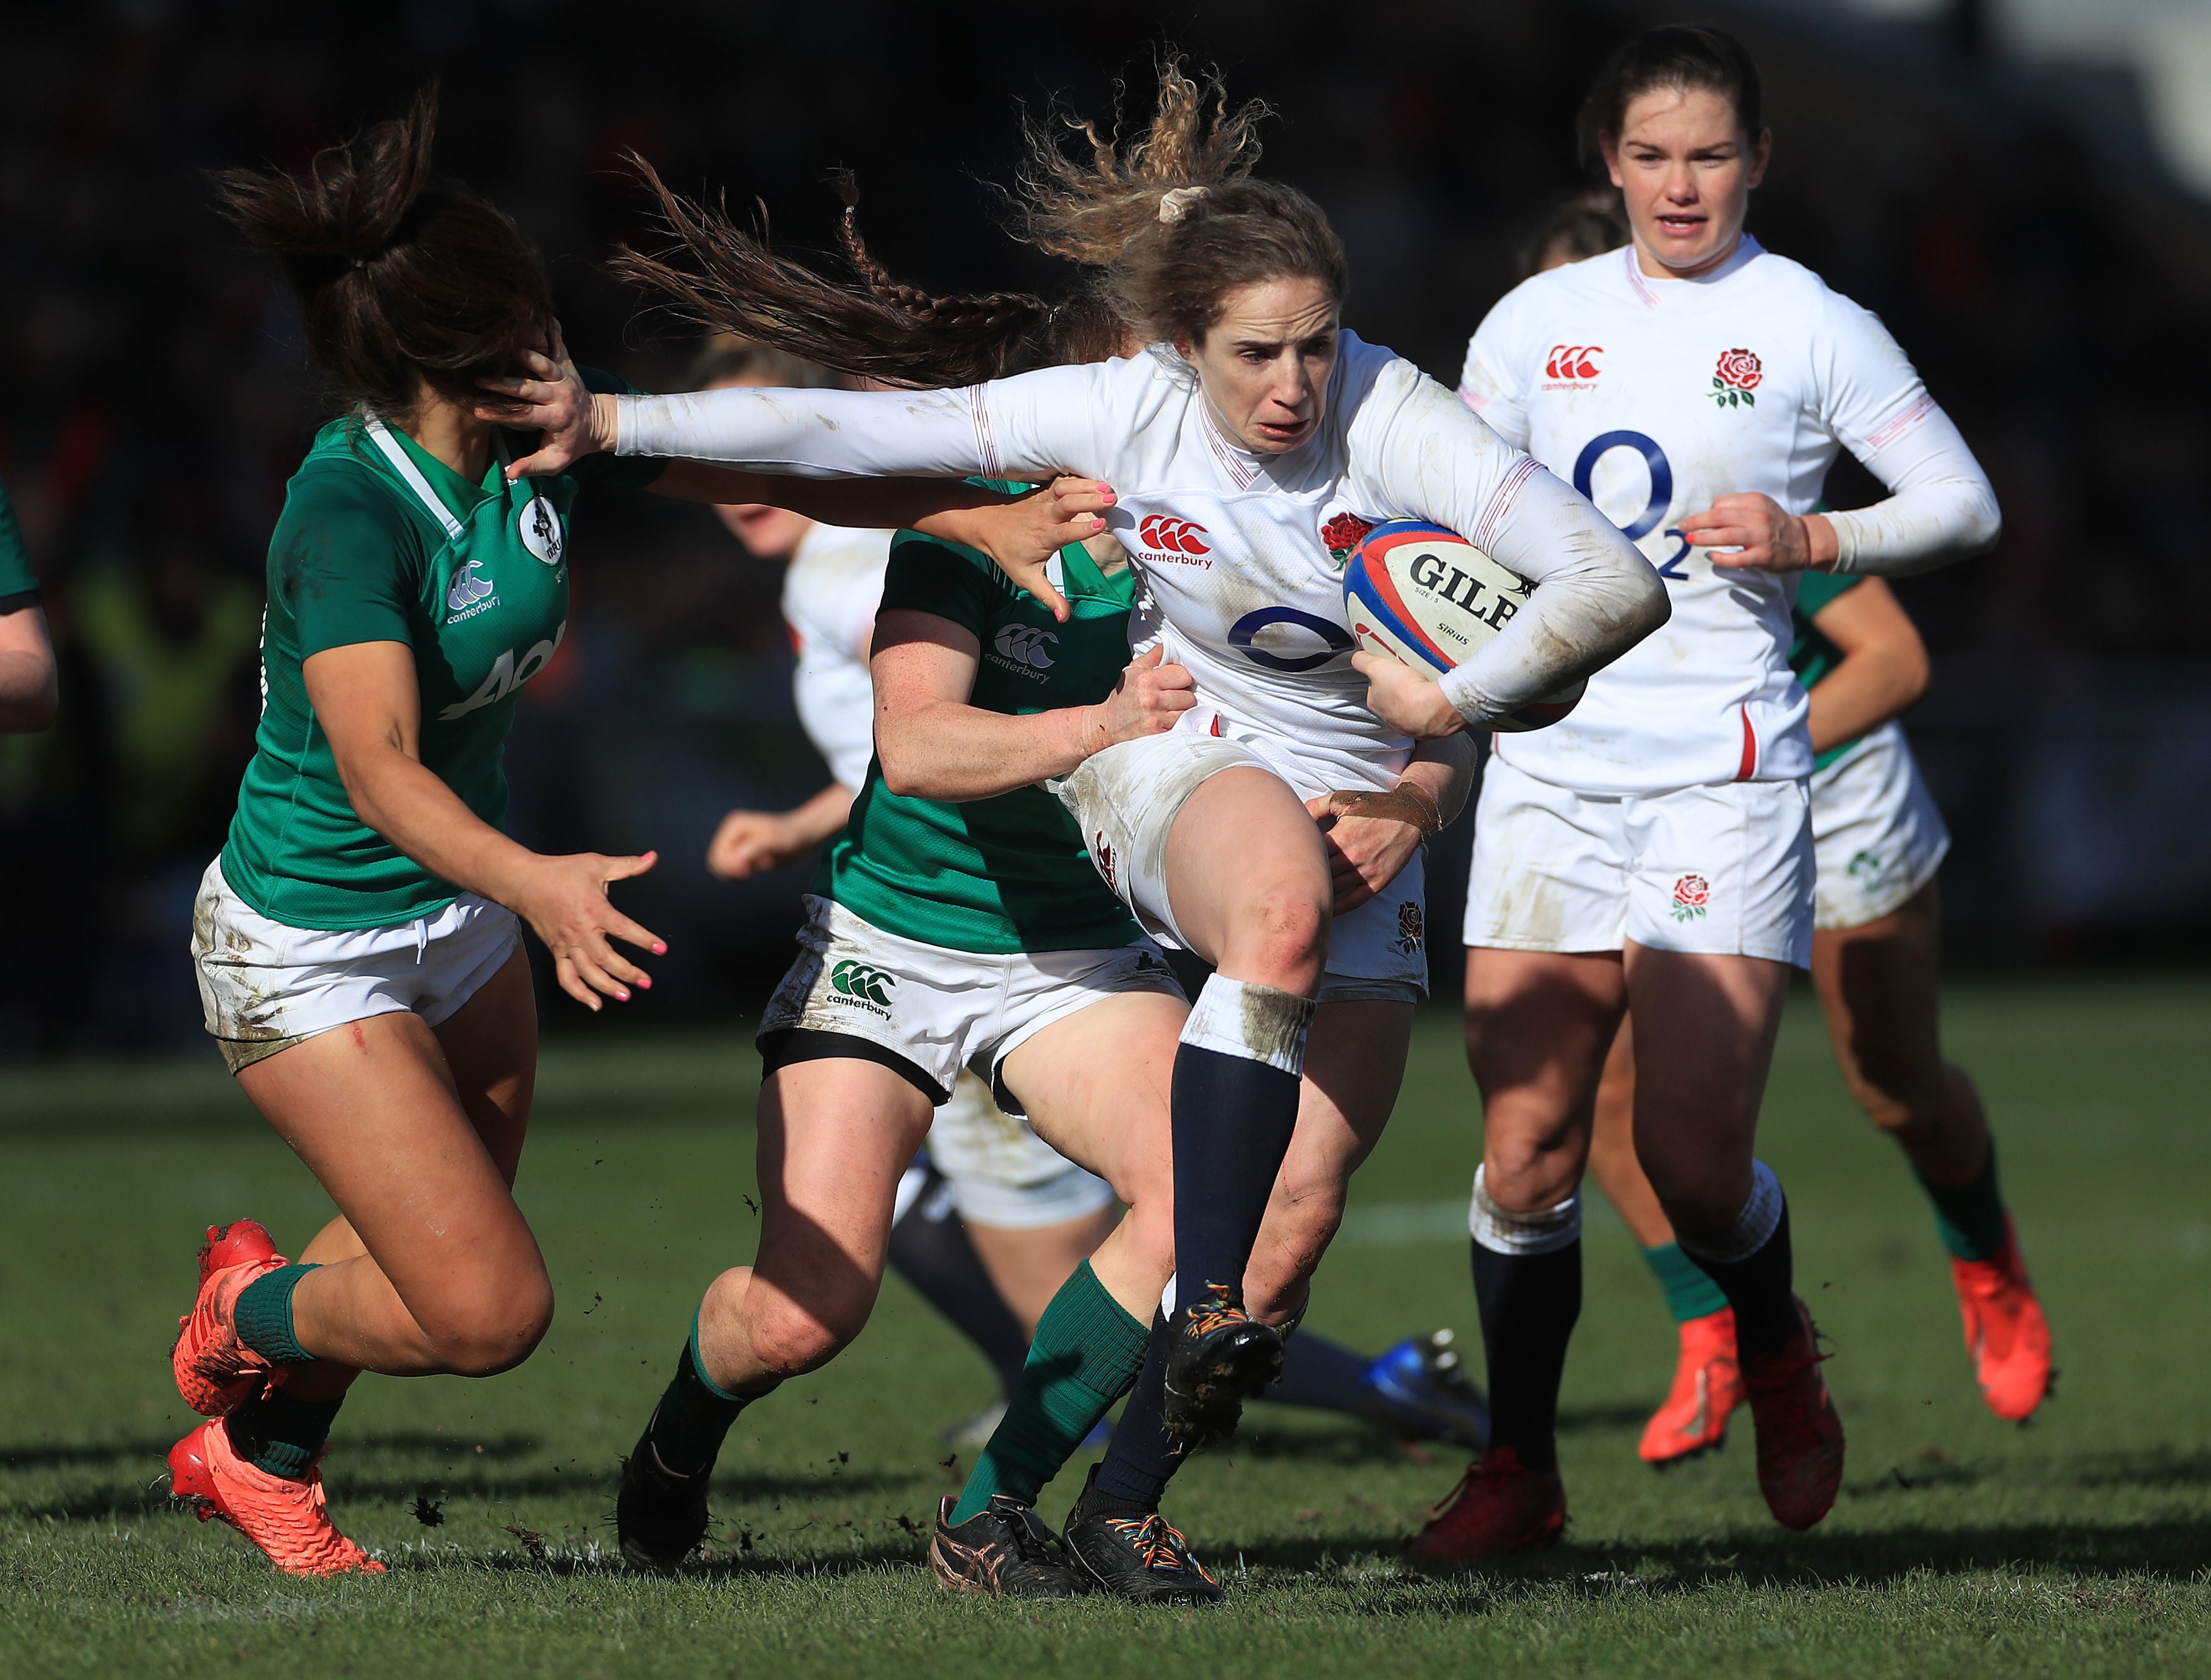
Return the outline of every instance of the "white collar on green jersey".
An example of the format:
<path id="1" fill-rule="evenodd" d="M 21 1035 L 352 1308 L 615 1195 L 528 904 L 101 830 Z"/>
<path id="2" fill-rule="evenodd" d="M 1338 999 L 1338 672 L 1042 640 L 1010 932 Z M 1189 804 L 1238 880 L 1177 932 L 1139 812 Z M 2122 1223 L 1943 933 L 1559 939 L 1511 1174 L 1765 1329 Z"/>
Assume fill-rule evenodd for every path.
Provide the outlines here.
<path id="1" fill-rule="evenodd" d="M 364 409 L 364 427 L 391 466 L 445 530 L 449 540 L 459 540 L 466 529 L 439 498 L 423 474 L 380 418 Z M 494 427 L 493 444 L 502 469 L 512 459 L 502 432 Z"/>

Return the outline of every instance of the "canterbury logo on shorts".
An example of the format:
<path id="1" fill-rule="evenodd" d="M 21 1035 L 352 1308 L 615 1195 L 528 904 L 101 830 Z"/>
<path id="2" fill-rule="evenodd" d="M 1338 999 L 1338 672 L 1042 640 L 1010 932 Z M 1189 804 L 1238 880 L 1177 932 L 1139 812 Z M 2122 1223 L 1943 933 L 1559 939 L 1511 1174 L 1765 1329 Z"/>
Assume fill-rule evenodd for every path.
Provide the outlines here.
<path id="1" fill-rule="evenodd" d="M 892 1002 L 888 994 L 897 983 L 898 976 L 887 970 L 851 959 L 837 961 L 830 971 L 829 981 L 833 988 L 843 996 L 886 1007 Z"/>

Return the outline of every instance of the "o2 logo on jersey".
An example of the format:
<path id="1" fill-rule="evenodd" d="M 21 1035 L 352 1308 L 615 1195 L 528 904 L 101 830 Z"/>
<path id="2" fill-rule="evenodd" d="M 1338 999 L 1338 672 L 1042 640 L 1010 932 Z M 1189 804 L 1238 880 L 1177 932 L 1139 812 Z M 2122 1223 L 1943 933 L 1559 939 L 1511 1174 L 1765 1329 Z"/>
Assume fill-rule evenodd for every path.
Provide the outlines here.
<path id="1" fill-rule="evenodd" d="M 1564 383 L 1584 383 L 1595 381 L 1601 371 L 1594 358 L 1603 354 L 1602 346 L 1554 345 L 1545 363 L 1545 377 L 1551 381 Z"/>
<path id="2" fill-rule="evenodd" d="M 1659 527 L 1673 499 L 1674 487 L 1670 464 L 1662 448 L 1649 436 L 1628 429 L 1605 432 L 1592 439 L 1577 456 L 1571 479 L 1574 487 L 1584 498 L 1595 501 L 1592 487 L 1596 469 L 1602 458 L 1618 450 L 1633 450 L 1642 456 L 1648 475 L 1648 499 L 1641 513 L 1620 528 L 1630 541 L 1638 541 Z M 1675 540 L 1678 547 L 1657 568 L 1658 576 L 1671 581 L 1689 581 L 1688 574 L 1678 569 L 1681 561 L 1687 556 L 1692 544 L 1678 529 L 1669 529 L 1662 534 Z"/>
<path id="3" fill-rule="evenodd" d="M 1042 672 L 1054 664 L 1053 657 L 1045 650 L 1047 646 L 1056 646 L 1059 639 L 1056 633 L 1033 627 L 1010 624 L 1001 625 L 993 642 L 996 653 L 1011 664 Z"/>
<path id="4" fill-rule="evenodd" d="M 553 566 L 560 565 L 565 552 L 565 531 L 558 511 L 546 497 L 538 494 L 524 505 L 518 517 L 518 536 L 526 550 L 542 563 Z"/>
<path id="5" fill-rule="evenodd" d="M 440 721 L 451 721 L 507 698 L 543 669 L 550 661 L 565 634 L 565 619 L 549 639 L 538 642 L 518 656 L 512 649 L 500 653 L 477 691 L 464 700 L 442 709 L 437 715 Z"/>
<path id="6" fill-rule="evenodd" d="M 1200 559 L 1211 553 L 1205 528 L 1191 521 L 1166 515 L 1149 515 L 1143 518 L 1138 527 L 1138 539 L 1145 550 L 1170 559 L 1179 557 Z"/>
<path id="7" fill-rule="evenodd" d="M 1354 638 L 1339 624 L 1294 608 L 1278 606 L 1258 609 L 1240 618 L 1229 630 L 1227 641 L 1253 662 L 1268 669 L 1299 674 L 1317 668 L 1354 649 Z M 1321 649 L 1303 652 L 1293 651 L 1310 636 L 1323 643 Z M 1270 646 L 1257 645 L 1259 637 L 1271 632 Z"/>

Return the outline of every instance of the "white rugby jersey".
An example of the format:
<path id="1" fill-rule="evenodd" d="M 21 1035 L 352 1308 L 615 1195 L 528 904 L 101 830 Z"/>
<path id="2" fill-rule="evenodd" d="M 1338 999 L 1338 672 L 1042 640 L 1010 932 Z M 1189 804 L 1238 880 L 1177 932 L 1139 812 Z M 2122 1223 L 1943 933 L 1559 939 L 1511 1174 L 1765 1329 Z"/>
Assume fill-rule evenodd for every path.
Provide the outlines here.
<path id="1" fill-rule="evenodd" d="M 1246 452 L 1222 433 L 1186 364 L 1166 346 L 1107 363 L 1045 369 L 957 391 L 863 393 L 731 388 L 685 396 L 621 398 L 618 451 L 703 459 L 806 474 L 1042 479 L 1061 470 L 1105 480 L 1118 496 L 1107 522 L 1141 571 L 1132 640 L 1164 642 L 1167 658 L 1191 670 L 1200 704 L 1182 723 L 1251 741 L 1302 792 L 1388 787 L 1409 755 L 1409 743 L 1366 710 L 1342 592 L 1342 555 L 1322 535 L 1337 515 L 1429 519 L 1460 532 L 1538 586 L 1493 642 L 1445 680 L 1446 692 L 1467 714 L 1490 716 L 1536 698 L 1633 641 L 1664 609 L 1647 567 L 1610 524 L 1405 360 L 1343 332 L 1324 423 L 1301 448 L 1278 457 Z"/>
<path id="2" fill-rule="evenodd" d="M 797 655 L 793 691 L 802 726 L 839 783 L 857 793 L 863 784 L 873 753 L 872 692 L 869 662 L 874 622 L 881 599 L 893 532 L 853 529 L 814 524 L 787 565 L 780 605 Z"/>
<path id="3" fill-rule="evenodd" d="M 1835 293 L 1803 266 L 1766 252 L 1746 235 L 1734 257 L 1711 276 L 1691 281 L 1646 277 L 1629 246 L 1532 277 L 1499 302 L 1472 337 L 1459 395 L 1500 434 L 1572 483 L 1624 529 L 1665 581 L 1674 606 L 1669 622 L 1596 676 L 1572 716 L 1543 731 L 1498 736 L 1494 750 L 1517 770 L 1555 784 L 1597 793 L 1639 793 L 1736 780 L 1793 779 L 1811 771 L 1806 696 L 1788 666 L 1795 575 L 1719 568 L 1678 533 L 1678 522 L 1731 493 L 1764 493 L 1793 514 L 1814 511 L 1838 447 L 1847 447 L 1898 495 L 1867 512 L 1832 515 L 1851 570 L 1896 571 L 1954 558 L 1995 540 L 1995 502 L 1984 475 L 1891 335 L 1871 313 Z"/>

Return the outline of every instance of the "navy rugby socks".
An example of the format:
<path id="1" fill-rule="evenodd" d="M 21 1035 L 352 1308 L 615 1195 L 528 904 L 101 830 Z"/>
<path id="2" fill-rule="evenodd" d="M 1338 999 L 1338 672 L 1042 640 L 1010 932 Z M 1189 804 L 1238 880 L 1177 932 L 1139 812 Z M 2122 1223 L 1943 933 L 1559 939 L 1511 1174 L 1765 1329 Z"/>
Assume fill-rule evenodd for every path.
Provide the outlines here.
<path id="1" fill-rule="evenodd" d="M 1793 1261 L 1786 1201 L 1778 1181 L 1764 1163 L 1754 1161 L 1752 1191 L 1733 1228 L 1711 1253 L 1687 1242 L 1682 1248 L 1717 1284 L 1735 1313 L 1738 1358 L 1742 1364 L 1778 1350 L 1799 1333 L 1801 1327 L 1793 1293 Z"/>
<path id="2" fill-rule="evenodd" d="M 1553 1208 L 1517 1214 L 1499 1206 L 1487 1193 L 1484 1170 L 1476 1170 L 1470 1216 L 1472 1272 L 1487 1354 L 1491 1451 L 1510 1448 L 1526 1468 L 1543 1473 L 1555 1470 L 1557 1403 L 1567 1347 L 1583 1302 L 1580 1204 L 1578 1194 Z"/>
<path id="3" fill-rule="evenodd" d="M 694 1478 L 711 1469 L 728 1430 L 748 1401 L 722 1389 L 703 1373 L 697 1354 L 697 1326 L 695 1315 L 692 1333 L 684 1345 L 675 1371 L 647 1427 L 646 1437 L 664 1470 L 676 1476 Z"/>
<path id="4" fill-rule="evenodd" d="M 1164 1422 L 1166 1365 L 1173 1333 L 1166 1317 L 1154 1314 L 1143 1364 L 1094 1481 L 1088 1502 L 1093 1514 L 1137 1517 L 1158 1511 L 1166 1484 L 1184 1459 L 1184 1450 L 1168 1433 Z"/>
<path id="5" fill-rule="evenodd" d="M 1305 1046 L 1316 1006 L 1311 1000 L 1255 982 L 1230 980 L 1216 973 L 1205 982 L 1183 1031 L 1171 1081 L 1178 1305 L 1194 1302 L 1208 1288 L 1226 1287 L 1240 1300 L 1244 1272 L 1296 1122 Z"/>
<path id="6" fill-rule="evenodd" d="M 1395 1420 L 1386 1406 L 1379 1403 L 1370 1380 L 1372 1359 L 1306 1329 L 1285 1340 L 1283 1376 L 1259 1397 L 1268 1402 L 1337 1411 L 1390 1426 Z"/>
<path id="7" fill-rule="evenodd" d="M 1009 1402 L 1017 1390 L 1029 1351 L 1029 1340 L 1017 1318 L 1003 1302 L 959 1218 L 944 1176 L 924 1158 L 908 1170 L 927 1175 L 918 1194 L 892 1227 L 887 1257 L 898 1274 L 974 1345 L 991 1365 Z"/>

